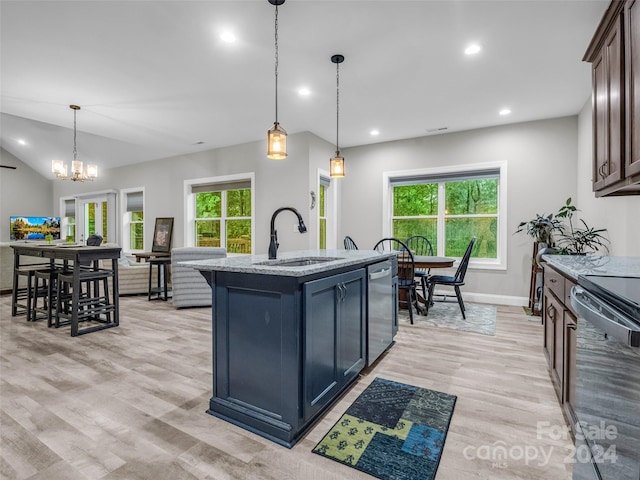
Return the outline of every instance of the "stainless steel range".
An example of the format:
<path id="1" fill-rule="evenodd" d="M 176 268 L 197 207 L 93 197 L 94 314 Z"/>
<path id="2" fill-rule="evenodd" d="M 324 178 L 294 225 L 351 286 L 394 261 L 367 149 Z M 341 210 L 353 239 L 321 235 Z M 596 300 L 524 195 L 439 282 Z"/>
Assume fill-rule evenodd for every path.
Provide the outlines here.
<path id="1" fill-rule="evenodd" d="M 571 290 L 571 304 L 578 314 L 576 361 L 576 395 L 575 410 L 579 425 L 576 437 L 575 462 L 573 466 L 573 480 L 640 480 L 640 278 L 587 275 L 579 275 L 577 285 Z"/>

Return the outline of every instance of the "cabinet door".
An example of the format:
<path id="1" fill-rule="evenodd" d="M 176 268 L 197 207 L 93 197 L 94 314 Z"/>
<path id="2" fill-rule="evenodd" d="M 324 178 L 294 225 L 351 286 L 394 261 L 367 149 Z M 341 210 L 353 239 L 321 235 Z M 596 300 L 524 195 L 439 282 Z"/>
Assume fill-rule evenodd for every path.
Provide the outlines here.
<path id="1" fill-rule="evenodd" d="M 624 11 L 626 40 L 625 45 L 626 67 L 626 120 L 627 146 L 625 170 L 626 177 L 640 174 L 640 47 L 640 0 L 627 0 Z"/>
<path id="2" fill-rule="evenodd" d="M 597 191 L 622 179 L 623 175 L 624 133 L 623 87 L 624 83 L 624 62 L 622 16 L 620 15 L 606 38 L 602 49 L 593 63 L 593 119 L 595 127 L 594 136 L 594 151 L 593 190 Z"/>
<path id="3" fill-rule="evenodd" d="M 545 347 L 548 352 L 549 366 L 553 383 L 560 402 L 562 402 L 562 387 L 564 364 L 564 340 L 563 307 L 552 293 L 545 293 L 545 340 L 546 344 Z"/>
<path id="4" fill-rule="evenodd" d="M 364 368 L 366 351 L 365 336 L 365 294 L 366 278 L 364 269 L 359 269 L 354 271 L 305 283 L 303 287 L 304 301 L 304 334 L 305 342 L 303 379 L 304 385 L 304 418 L 309 418 L 334 399 L 336 394 Z"/>
<path id="5" fill-rule="evenodd" d="M 338 317 L 339 335 L 338 339 L 339 349 L 339 372 L 342 376 L 342 384 L 348 383 L 363 369 L 366 359 L 365 320 L 365 310 L 366 289 L 365 269 L 341 275 L 341 282 L 337 285 L 341 294 L 338 300 Z"/>
<path id="6" fill-rule="evenodd" d="M 545 293 L 543 297 L 544 304 L 543 317 L 544 334 L 543 341 L 543 350 L 550 369 L 553 367 L 554 343 L 555 316 L 552 311 L 549 310 L 550 304 L 550 293 L 545 288 Z"/>
<path id="7" fill-rule="evenodd" d="M 576 363 L 577 321 L 575 316 L 568 310 L 564 312 L 564 366 L 563 393 L 565 414 L 572 428 L 575 428 L 577 418 L 574 410 L 576 390 L 576 373 L 575 369 Z"/>
<path id="8" fill-rule="evenodd" d="M 303 378 L 304 392 L 304 419 L 309 418 L 319 411 L 324 406 L 337 394 L 342 380 L 338 365 L 338 300 L 340 293 L 337 287 L 339 280 L 334 276 L 305 283 L 303 287 L 304 303 L 304 332 L 303 337 L 305 341 Z"/>

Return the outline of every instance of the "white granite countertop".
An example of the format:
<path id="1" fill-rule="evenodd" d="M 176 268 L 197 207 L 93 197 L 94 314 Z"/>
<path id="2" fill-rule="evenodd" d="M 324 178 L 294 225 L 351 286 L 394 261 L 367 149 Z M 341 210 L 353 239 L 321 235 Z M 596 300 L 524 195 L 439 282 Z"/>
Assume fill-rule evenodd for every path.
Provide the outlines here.
<path id="1" fill-rule="evenodd" d="M 267 255 L 240 255 L 208 260 L 197 260 L 182 262 L 178 264 L 204 271 L 222 271 L 285 276 L 305 276 L 348 266 L 384 260 L 396 254 L 392 252 L 379 252 L 372 250 L 298 250 L 300 251 L 278 252 L 278 258 L 274 260 L 269 260 Z M 294 266 L 289 265 L 283 266 L 275 266 L 281 263 L 294 259 L 309 259 L 331 259 L 310 265 Z"/>
<path id="2" fill-rule="evenodd" d="M 582 255 L 542 255 L 542 260 L 574 280 L 577 280 L 578 275 L 596 275 L 611 276 L 634 277 L 640 277 L 640 257 L 627 257 Z"/>

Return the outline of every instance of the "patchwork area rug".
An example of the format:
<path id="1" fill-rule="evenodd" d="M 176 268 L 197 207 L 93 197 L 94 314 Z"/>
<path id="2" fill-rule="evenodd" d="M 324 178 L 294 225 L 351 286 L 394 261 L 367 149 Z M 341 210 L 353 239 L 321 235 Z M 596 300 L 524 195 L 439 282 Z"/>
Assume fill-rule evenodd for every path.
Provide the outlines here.
<path id="1" fill-rule="evenodd" d="M 349 466 L 380 479 L 391 480 L 431 480 L 435 477 L 457 396 L 383 379 L 377 377 L 362 393 L 333 427 L 315 447 L 313 452 Z"/>
<path id="2" fill-rule="evenodd" d="M 453 329 L 477 333 L 487 335 L 495 336 L 497 307 L 493 305 L 465 303 L 466 319 L 463 318 L 457 302 L 434 302 L 434 304 L 429 310 L 428 315 L 417 315 L 414 310 L 414 323 L 420 325 L 426 325 Z M 409 322 L 409 317 L 408 310 L 400 309 L 400 319 Z"/>

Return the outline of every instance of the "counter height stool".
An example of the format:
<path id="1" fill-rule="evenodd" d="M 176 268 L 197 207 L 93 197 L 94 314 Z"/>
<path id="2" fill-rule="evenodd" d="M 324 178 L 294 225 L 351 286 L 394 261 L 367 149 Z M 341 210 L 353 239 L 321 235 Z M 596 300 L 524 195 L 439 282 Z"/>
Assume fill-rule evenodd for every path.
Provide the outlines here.
<path id="1" fill-rule="evenodd" d="M 150 258 L 146 261 L 150 264 L 149 273 L 149 281 L 148 300 L 160 300 L 167 301 L 168 297 L 168 293 L 171 289 L 168 287 L 171 262 L 171 256 L 166 257 Z M 155 287 L 152 286 L 153 269 L 155 265 L 157 268 L 157 282 Z"/>
<path id="2" fill-rule="evenodd" d="M 77 325 L 73 326 L 73 308 L 77 309 L 77 322 L 91 321 L 103 324 L 117 323 L 115 317 L 116 309 L 115 304 L 110 295 L 108 280 L 114 278 L 114 271 L 109 269 L 91 269 L 75 266 L 81 269 L 78 273 L 79 279 L 79 291 L 73 291 L 74 272 L 69 272 L 58 274 L 56 283 L 57 289 L 55 320 L 55 327 L 72 324 L 72 336 L 77 329 L 77 335 L 83 334 L 99 329 L 94 326 L 90 326 L 80 330 Z"/>
<path id="3" fill-rule="evenodd" d="M 48 326 L 51 326 L 53 308 L 55 303 L 55 287 L 58 271 L 55 267 L 52 268 L 37 270 L 34 275 L 34 286 L 32 292 L 32 300 L 30 321 L 36 321 L 47 317 Z M 39 314 L 44 316 L 39 316 Z"/>
<path id="4" fill-rule="evenodd" d="M 35 275 L 36 271 L 51 268 L 49 263 L 43 263 L 39 264 L 30 264 L 14 267 L 13 276 L 12 305 L 11 316 L 26 314 L 27 320 L 31 321 L 31 315 Z M 26 286 L 21 286 L 21 278 L 26 278 Z"/>

